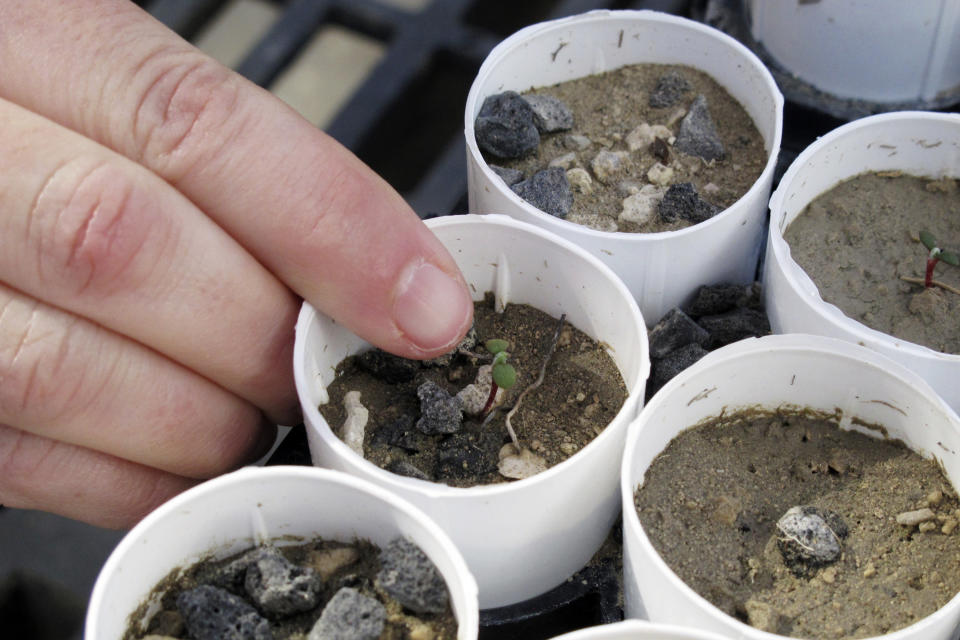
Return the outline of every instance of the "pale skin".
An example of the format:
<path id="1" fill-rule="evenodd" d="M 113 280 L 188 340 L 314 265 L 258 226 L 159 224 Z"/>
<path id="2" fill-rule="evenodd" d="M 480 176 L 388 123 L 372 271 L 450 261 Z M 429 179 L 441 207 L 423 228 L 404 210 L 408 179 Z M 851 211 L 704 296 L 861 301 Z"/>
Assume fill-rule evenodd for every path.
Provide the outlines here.
<path id="1" fill-rule="evenodd" d="M 0 4 L 0 267 L 0 503 L 12 507 L 48 510 L 105 527 L 129 527 L 160 503 L 192 485 L 255 459 L 275 440 L 275 424 L 294 424 L 299 414 L 292 376 L 293 327 L 303 298 L 376 345 L 405 357 L 430 358 L 452 349 L 472 323 L 472 303 L 462 277 L 450 255 L 395 192 L 349 152 L 274 97 L 203 55 L 127 0 L 7 0 Z"/>

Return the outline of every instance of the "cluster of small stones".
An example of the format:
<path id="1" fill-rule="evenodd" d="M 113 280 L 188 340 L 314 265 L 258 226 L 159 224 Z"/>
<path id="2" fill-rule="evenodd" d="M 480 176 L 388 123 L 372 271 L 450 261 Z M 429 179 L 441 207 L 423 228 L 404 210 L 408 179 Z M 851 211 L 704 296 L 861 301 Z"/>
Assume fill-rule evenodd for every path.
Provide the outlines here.
<path id="1" fill-rule="evenodd" d="M 595 189 L 595 182 L 616 186 L 623 197 L 621 210 L 616 218 L 595 214 L 573 221 L 606 231 L 617 231 L 623 223 L 642 226 L 656 219 L 664 223 L 696 224 L 716 215 L 722 208 L 701 197 L 692 182 L 675 182 L 674 158 L 678 153 L 699 158 L 707 163 L 725 159 L 726 153 L 711 117 L 706 97 L 700 93 L 685 107 L 674 112 L 667 124 L 642 123 L 622 139 L 622 148 L 606 147 L 596 151 L 594 141 L 582 135 L 568 135 L 563 144 L 570 152 L 550 160 L 547 167 L 527 177 L 517 169 L 504 168 L 492 163 L 489 167 L 518 195 L 533 206 L 554 216 L 567 219 L 576 193 L 589 194 Z M 537 151 L 542 135 L 554 135 L 573 128 L 574 115 L 562 101 L 550 95 L 534 94 L 524 96 L 509 91 L 486 98 L 475 121 L 475 134 L 478 146 L 490 157 L 508 160 L 522 158 Z M 677 106 L 691 91 L 691 84 L 676 70 L 662 76 L 649 97 L 650 105 L 659 108 Z M 639 180 L 637 176 L 624 177 L 624 165 L 631 154 L 650 154 L 657 160 Z M 708 184 L 703 190 L 709 195 L 715 185 Z"/>
<path id="2" fill-rule="evenodd" d="M 313 564 L 294 564 L 274 546 L 257 547 L 204 573 L 200 584 L 176 594 L 175 607 L 161 610 L 150 621 L 148 634 L 142 640 L 170 640 L 186 638 L 192 640 L 329 640 L 374 640 L 380 637 L 388 623 L 406 627 L 407 637 L 432 640 L 437 637 L 432 627 L 415 616 L 441 614 L 449 610 L 449 598 L 445 583 L 436 568 L 419 547 L 407 539 L 399 536 L 379 552 L 380 569 L 373 579 L 341 569 L 358 561 L 360 552 L 353 546 L 338 547 L 316 554 Z M 292 616 L 312 616 L 309 631 L 283 635 L 277 627 Z"/>
<path id="3" fill-rule="evenodd" d="M 850 532 L 840 515 L 829 510 L 805 505 L 790 508 L 777 523 L 777 546 L 786 567 L 798 578 L 810 579 L 816 576 L 829 585 L 838 579 L 836 569 L 829 566 L 841 558 L 844 552 L 844 543 Z M 941 490 L 935 489 L 920 500 L 916 509 L 889 516 L 877 511 L 878 517 L 889 517 L 901 526 L 906 536 L 921 535 L 955 535 L 960 523 L 960 509 L 954 509 Z M 781 613 L 762 600 L 751 598 L 744 605 L 748 624 L 760 630 L 775 633 L 781 632 L 784 619 Z M 876 577 L 879 571 L 873 561 L 867 561 L 860 568 L 863 577 L 869 579 Z"/>
<path id="4" fill-rule="evenodd" d="M 770 333 L 769 321 L 765 312 L 759 282 L 749 285 L 727 284 L 706 285 L 699 288 L 690 304 L 684 309 L 677 307 L 667 312 L 649 332 L 649 349 L 651 361 L 651 374 L 647 386 L 648 399 L 673 377 L 702 358 L 710 351 L 745 338 L 762 336 Z"/>
<path id="5" fill-rule="evenodd" d="M 917 509 L 900 513 L 895 516 L 896 522 L 907 530 L 921 533 L 950 535 L 954 533 L 960 523 L 960 509 L 950 510 L 945 510 L 944 493 L 939 490 L 934 490 L 927 495 Z"/>
<path id="6" fill-rule="evenodd" d="M 464 429 L 465 416 L 480 416 L 491 391 L 491 366 L 480 361 L 482 355 L 472 351 L 476 346 L 476 331 L 471 329 L 455 350 L 439 359 L 424 361 L 405 359 L 378 349 L 367 350 L 356 357 L 357 364 L 370 375 L 391 385 L 415 383 L 419 414 L 404 412 L 394 419 L 378 425 L 368 440 L 368 446 L 375 449 L 383 447 L 393 451 L 387 471 L 424 480 L 437 481 L 481 475 L 495 470 L 506 433 L 492 430 Z M 476 379 L 453 394 L 432 380 L 421 376 L 422 370 L 449 365 L 455 357 L 466 359 L 472 367 L 478 365 Z M 421 453 L 429 449 L 427 440 L 436 441 L 436 459 L 426 468 L 421 468 L 399 452 Z M 504 397 L 501 389 L 497 395 L 498 402 Z M 362 448 L 358 453 L 364 455 Z"/>

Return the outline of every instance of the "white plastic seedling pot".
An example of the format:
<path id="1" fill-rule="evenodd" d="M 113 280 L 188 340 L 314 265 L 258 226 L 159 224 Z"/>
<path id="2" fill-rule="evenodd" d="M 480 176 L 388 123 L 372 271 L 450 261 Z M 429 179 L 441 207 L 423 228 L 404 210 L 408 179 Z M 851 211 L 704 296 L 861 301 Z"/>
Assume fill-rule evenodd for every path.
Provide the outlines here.
<path id="1" fill-rule="evenodd" d="M 745 3 L 748 9 L 751 35 L 778 64 L 797 78 L 828 94 L 841 98 L 865 100 L 880 103 L 900 103 L 918 106 L 937 103 L 950 104 L 960 96 L 960 5 L 954 0 L 847 0 L 843 2 L 770 2 L 766 0 L 750 0 Z"/>
<path id="2" fill-rule="evenodd" d="M 312 467 L 277 466 L 273 467 L 249 467 L 205 482 L 168 501 L 146 517 L 125 536 L 107 560 L 96 581 L 89 604 L 84 636 L 86 640 L 116 640 L 122 637 L 136 609 L 145 602 L 156 585 L 176 568 L 184 569 L 208 557 L 224 557 L 259 543 L 274 540 L 276 544 L 290 544 L 316 537 L 345 541 L 366 539 L 382 547 L 398 536 L 406 536 L 422 549 L 445 579 L 458 625 L 458 640 L 477 639 L 479 624 L 477 586 L 458 550 L 443 531 L 419 510 L 397 496 L 359 478 Z"/>
<path id="3" fill-rule="evenodd" d="M 675 377 L 655 395 L 630 427 L 625 447 L 621 481 L 624 516 L 624 592 L 626 616 L 692 626 L 742 640 L 784 640 L 784 636 L 757 630 L 722 612 L 681 581 L 658 554 L 646 534 L 633 506 L 634 491 L 642 484 L 649 465 L 679 432 L 702 421 L 741 408 L 801 407 L 838 415 L 839 427 L 879 436 L 859 423 L 884 425 L 888 438 L 897 439 L 921 455 L 937 460 L 954 487 L 960 486 L 960 419 L 920 377 L 883 355 L 857 345 L 827 337 L 795 334 L 748 339 L 714 351 Z M 910 626 L 879 637 L 885 640 L 946 640 L 952 637 L 960 621 L 960 595 L 940 609 Z"/>
<path id="4" fill-rule="evenodd" d="M 468 488 L 457 488 L 393 474 L 362 458 L 339 439 L 317 409 L 327 401 L 325 388 L 334 378 L 334 368 L 346 357 L 371 347 L 344 327 L 305 304 L 297 324 L 294 361 L 296 382 L 314 463 L 366 478 L 407 498 L 421 508 L 445 530 L 463 554 L 479 585 L 481 608 L 499 607 L 534 597 L 554 587 L 584 565 L 603 542 L 618 515 L 617 475 L 626 428 L 642 404 L 649 365 L 646 332 L 638 307 L 620 280 L 601 262 L 573 244 L 539 228 L 502 216 L 465 215 L 436 218 L 426 222 L 457 262 L 477 301 L 491 290 L 501 302 L 527 303 L 556 318 L 566 312 L 568 322 L 606 345 L 623 378 L 629 395 L 618 414 L 600 435 L 568 460 L 532 477 L 514 482 Z"/>
<path id="5" fill-rule="evenodd" d="M 465 112 L 469 211 L 502 213 L 542 227 L 575 242 L 610 266 L 625 282 L 651 326 L 668 311 L 688 301 L 699 285 L 726 282 L 750 283 L 755 279 L 766 219 L 767 205 L 783 129 L 783 99 L 769 71 L 749 49 L 722 32 L 696 22 L 655 11 L 597 11 L 526 27 L 495 46 L 482 65 L 468 95 Z M 738 201 L 709 220 L 681 230 L 644 234 L 599 231 L 543 213 L 519 197 L 487 166 L 476 142 L 473 125 L 485 98 L 508 90 L 521 92 L 639 63 L 678 64 L 697 68 L 711 76 L 744 106 L 763 138 L 769 159 L 759 178 Z"/>
<path id="6" fill-rule="evenodd" d="M 864 172 L 896 170 L 923 177 L 940 178 L 947 176 L 960 178 L 960 115 L 913 111 L 888 113 L 860 119 L 835 129 L 806 148 L 789 167 L 771 198 L 767 253 L 763 277 L 766 309 L 774 333 L 808 333 L 836 337 L 870 347 L 900 362 L 926 379 L 955 410 L 960 410 L 960 355 L 943 353 L 875 330 L 847 316 L 838 307 L 823 300 L 815 283 L 793 259 L 784 236 L 787 226 L 815 199 L 841 182 Z"/>
<path id="7" fill-rule="evenodd" d="M 558 636 L 553 640 L 724 640 L 723 636 L 696 629 L 674 625 L 660 624 L 637 620 L 625 620 L 620 622 L 582 629 Z"/>

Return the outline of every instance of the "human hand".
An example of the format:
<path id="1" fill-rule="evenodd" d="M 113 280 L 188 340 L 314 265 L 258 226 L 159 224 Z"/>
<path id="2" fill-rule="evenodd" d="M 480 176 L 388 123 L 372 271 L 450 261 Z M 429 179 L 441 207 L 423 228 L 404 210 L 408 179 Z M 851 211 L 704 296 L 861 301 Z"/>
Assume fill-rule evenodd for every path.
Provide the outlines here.
<path id="1" fill-rule="evenodd" d="M 292 375 L 293 330 L 301 296 L 377 346 L 408 357 L 429 358 L 451 349 L 471 324 L 473 304 L 452 258 L 396 193 L 351 154 L 275 98 L 201 54 L 127 0 L 9 1 L 0 4 L 0 297 L 0 504 L 49 510 L 103 526 L 128 527 L 161 502 L 196 482 L 256 458 L 275 438 L 275 424 L 290 424 L 298 414 Z"/>

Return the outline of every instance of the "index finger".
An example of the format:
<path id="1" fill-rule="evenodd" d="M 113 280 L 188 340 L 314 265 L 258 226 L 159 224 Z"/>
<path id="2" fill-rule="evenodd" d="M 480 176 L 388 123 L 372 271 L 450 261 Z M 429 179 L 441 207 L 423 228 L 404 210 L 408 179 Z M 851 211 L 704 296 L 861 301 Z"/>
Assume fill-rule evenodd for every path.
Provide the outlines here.
<path id="1" fill-rule="evenodd" d="M 378 346 L 407 357 L 429 358 L 449 350 L 467 330 L 472 318 L 472 302 L 455 262 L 398 194 L 348 151 L 274 97 L 199 52 L 126 0 L 77 0 L 67 3 L 16 0 L 0 4 L 0 66 L 11 71 L 0 75 L 0 96 L 56 121 L 148 167 L 187 196 L 299 295 Z"/>

